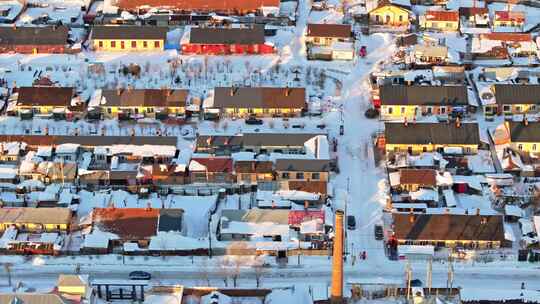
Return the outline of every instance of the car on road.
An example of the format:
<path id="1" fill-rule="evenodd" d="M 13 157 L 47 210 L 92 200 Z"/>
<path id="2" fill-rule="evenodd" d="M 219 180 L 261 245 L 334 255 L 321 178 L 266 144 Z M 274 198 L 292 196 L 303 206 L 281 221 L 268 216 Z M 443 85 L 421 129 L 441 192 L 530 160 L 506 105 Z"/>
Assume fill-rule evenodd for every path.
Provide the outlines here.
<path id="1" fill-rule="evenodd" d="M 259 119 L 256 119 L 258 118 L 252 116 L 252 117 L 247 118 L 245 121 L 246 124 L 251 125 L 261 125 L 263 124 L 263 120 Z"/>
<path id="2" fill-rule="evenodd" d="M 353 215 L 349 215 L 348 217 L 347 215 L 347 226 L 349 230 L 354 230 L 356 227 L 356 221 L 354 216 Z"/>
<path id="3" fill-rule="evenodd" d="M 151 274 L 147 272 L 143 271 L 134 271 L 129 273 L 129 279 L 132 280 L 150 280 L 151 278 Z"/>
<path id="4" fill-rule="evenodd" d="M 378 240 L 382 240 L 384 239 L 384 235 L 383 228 L 381 225 L 375 225 L 374 227 L 374 231 L 375 239 Z"/>
<path id="5" fill-rule="evenodd" d="M 412 279 L 410 282 L 410 286 L 413 287 L 421 287 L 423 286 L 423 282 L 419 279 Z"/>

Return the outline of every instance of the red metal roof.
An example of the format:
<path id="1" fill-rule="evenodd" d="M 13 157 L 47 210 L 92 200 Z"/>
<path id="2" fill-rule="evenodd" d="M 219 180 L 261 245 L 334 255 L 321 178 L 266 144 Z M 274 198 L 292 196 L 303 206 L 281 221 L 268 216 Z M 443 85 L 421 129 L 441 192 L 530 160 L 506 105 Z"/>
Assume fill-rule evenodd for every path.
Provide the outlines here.
<path id="1" fill-rule="evenodd" d="M 319 211 L 310 211 L 292 210 L 294 211 L 290 211 L 288 217 L 288 221 L 289 225 L 296 226 L 301 224 L 301 223 L 315 219 L 320 219 L 324 222 L 325 218 L 324 213 L 325 212 L 321 210 Z"/>
<path id="2" fill-rule="evenodd" d="M 93 211 L 93 224 L 99 227 L 100 230 L 116 234 L 123 239 L 144 239 L 156 235 L 159 215 L 159 209 L 151 208 L 95 208 Z"/>
<path id="3" fill-rule="evenodd" d="M 275 7 L 280 7 L 280 0 L 119 0 L 117 5 L 121 8 L 126 9 L 133 9 L 146 6 L 151 7 L 166 7 L 179 9 L 189 11 L 191 10 L 196 11 L 218 11 L 241 10 L 254 11 L 264 6 Z"/>
<path id="4" fill-rule="evenodd" d="M 195 161 L 204 166 L 207 168 L 206 172 L 221 172 L 225 173 L 229 172 L 233 172 L 233 161 L 231 158 L 221 157 L 216 158 L 212 157 L 208 157 L 210 158 L 192 158 L 192 161 Z"/>
<path id="5" fill-rule="evenodd" d="M 519 42 L 532 41 L 532 38 L 530 33 L 488 33 L 484 34 L 479 35 L 482 39 L 495 40 L 502 41 Z"/>
<path id="6" fill-rule="evenodd" d="M 459 12 L 457 11 L 426 11 L 425 16 L 426 20 L 431 21 L 455 21 L 455 22 L 459 21 Z"/>
<path id="7" fill-rule="evenodd" d="M 524 22 L 525 20 L 525 16 L 524 12 L 518 11 L 496 11 L 495 14 L 495 20 L 498 21 L 507 21 Z"/>

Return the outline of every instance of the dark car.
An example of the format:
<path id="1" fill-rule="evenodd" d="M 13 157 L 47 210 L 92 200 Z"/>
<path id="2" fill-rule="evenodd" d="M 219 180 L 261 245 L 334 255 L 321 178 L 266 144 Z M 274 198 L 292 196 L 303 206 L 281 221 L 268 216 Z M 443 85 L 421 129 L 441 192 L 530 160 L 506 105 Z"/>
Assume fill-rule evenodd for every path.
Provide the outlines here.
<path id="1" fill-rule="evenodd" d="M 250 117 L 245 120 L 245 122 L 246 124 L 251 125 L 261 125 L 263 124 L 263 120 L 259 119 L 258 119 L 255 117 Z"/>
<path id="2" fill-rule="evenodd" d="M 348 229 L 353 230 L 356 228 L 356 221 L 354 216 L 353 215 L 349 215 L 348 217 L 347 215 L 347 225 Z"/>
<path id="3" fill-rule="evenodd" d="M 423 282 L 421 280 L 417 279 L 413 279 L 412 281 L 411 279 L 410 286 L 413 287 L 421 287 L 423 286 Z"/>
<path id="4" fill-rule="evenodd" d="M 143 271 L 134 271 L 130 273 L 129 274 L 129 279 L 132 280 L 150 280 L 151 278 L 151 274 L 147 272 Z"/>
<path id="5" fill-rule="evenodd" d="M 384 239 L 384 235 L 383 228 L 381 225 L 375 225 L 374 228 L 375 239 L 378 240 L 382 240 Z"/>

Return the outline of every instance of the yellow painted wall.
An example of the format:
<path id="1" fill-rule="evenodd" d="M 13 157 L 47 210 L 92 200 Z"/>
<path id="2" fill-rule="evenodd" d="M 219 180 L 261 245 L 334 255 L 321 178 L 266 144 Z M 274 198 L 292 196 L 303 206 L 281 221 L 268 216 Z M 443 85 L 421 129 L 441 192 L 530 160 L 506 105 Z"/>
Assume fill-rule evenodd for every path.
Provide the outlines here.
<path id="1" fill-rule="evenodd" d="M 427 145 L 414 145 L 394 144 L 390 144 L 386 143 L 386 153 L 399 152 L 407 152 L 409 147 L 412 147 L 412 154 L 419 154 L 423 152 L 431 152 L 435 151 L 440 148 L 451 147 L 462 147 L 465 154 L 476 154 L 478 149 L 478 145 L 433 145 L 435 144 Z M 467 153 L 467 148 L 469 149 Z"/>
<path id="2" fill-rule="evenodd" d="M 506 21 L 502 22 L 494 19 L 493 24 L 496 27 L 519 27 L 523 26 L 523 23 L 511 22 Z"/>
<path id="3" fill-rule="evenodd" d="M 135 109 L 137 109 L 139 114 L 155 114 L 158 108 L 152 107 L 103 107 L 103 113 L 109 118 L 117 116 L 119 112 L 128 112 L 135 113 Z M 185 107 L 166 107 L 165 109 L 172 114 L 185 114 Z M 159 109 L 162 109 L 161 106 Z"/>
<path id="4" fill-rule="evenodd" d="M 381 105 L 381 115 L 382 119 L 389 120 L 397 120 L 407 118 L 410 122 L 416 117 L 421 116 L 423 112 L 427 114 L 427 106 L 405 105 Z M 446 106 L 442 107 L 438 106 L 430 106 L 431 110 L 431 115 L 446 114 L 452 111 L 452 107 Z M 441 113 L 441 109 L 445 108 L 444 113 Z"/>
<path id="5" fill-rule="evenodd" d="M 58 286 L 58 291 L 61 293 L 71 294 L 76 295 L 85 295 L 86 293 L 86 287 L 82 286 Z"/>
<path id="6" fill-rule="evenodd" d="M 510 105 L 503 105 L 503 113 L 506 114 L 516 114 L 533 113 L 537 113 L 538 111 L 538 106 L 533 104 L 514 104 Z"/>
<path id="7" fill-rule="evenodd" d="M 536 153 L 540 152 L 540 142 L 536 143 L 528 142 L 512 142 L 511 145 L 512 148 L 516 150 L 518 150 L 529 153 Z"/>
<path id="8" fill-rule="evenodd" d="M 369 18 L 371 23 L 376 24 L 380 24 L 396 26 L 407 26 L 410 24 L 409 19 L 409 12 L 406 10 L 396 6 L 390 5 L 386 5 L 377 8 L 373 10 L 369 13 Z M 377 22 L 377 16 L 380 19 Z"/>
<path id="9" fill-rule="evenodd" d="M 459 22 L 447 21 L 422 21 L 420 26 L 426 29 L 431 29 L 445 31 L 457 31 L 459 27 Z"/>
<path id="10" fill-rule="evenodd" d="M 292 115 L 290 114 L 298 115 L 301 113 L 302 109 L 278 108 L 267 109 L 255 108 L 251 109 L 243 108 L 225 108 L 224 111 L 225 114 L 233 116 L 246 116 L 253 115 L 261 117 L 269 117 L 273 115 L 278 115 L 283 114 Z"/>
<path id="11" fill-rule="evenodd" d="M 0 228 L 3 230 L 7 229 L 9 226 L 14 225 L 20 229 L 24 224 L 26 230 L 31 231 L 40 231 L 43 229 L 42 228 L 47 231 L 58 231 L 57 226 L 57 225 L 60 226 L 60 231 L 65 231 L 69 228 L 67 224 L 46 224 L 42 226 L 41 224 L 31 223 L 12 223 L 4 222 L 0 224 Z"/>
<path id="12" fill-rule="evenodd" d="M 94 39 L 92 43 L 94 50 L 99 51 L 153 51 L 164 50 L 164 46 L 165 42 L 164 40 L 108 40 Z M 133 48 L 132 46 L 132 41 L 135 41 L 137 47 Z M 123 50 L 121 47 L 121 42 L 124 41 L 125 47 Z M 155 41 L 159 42 L 159 47 L 155 47 Z M 147 41 L 147 48 L 144 47 L 144 42 Z M 113 47 L 111 43 L 114 41 L 116 45 Z M 100 42 L 102 43 L 102 47 L 100 47 Z"/>

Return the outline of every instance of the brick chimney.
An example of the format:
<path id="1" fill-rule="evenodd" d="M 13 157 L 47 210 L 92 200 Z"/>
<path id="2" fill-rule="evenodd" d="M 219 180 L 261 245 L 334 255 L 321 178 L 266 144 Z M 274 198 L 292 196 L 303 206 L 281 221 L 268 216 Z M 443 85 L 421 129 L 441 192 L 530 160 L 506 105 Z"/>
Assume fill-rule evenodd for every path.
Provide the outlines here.
<path id="1" fill-rule="evenodd" d="M 333 246 L 333 252 L 332 275 L 331 295 L 330 302 L 332 304 L 339 304 L 343 303 L 343 260 L 344 238 L 343 224 L 344 216 L 344 212 L 341 210 L 337 210 L 335 214 L 335 234 Z"/>

